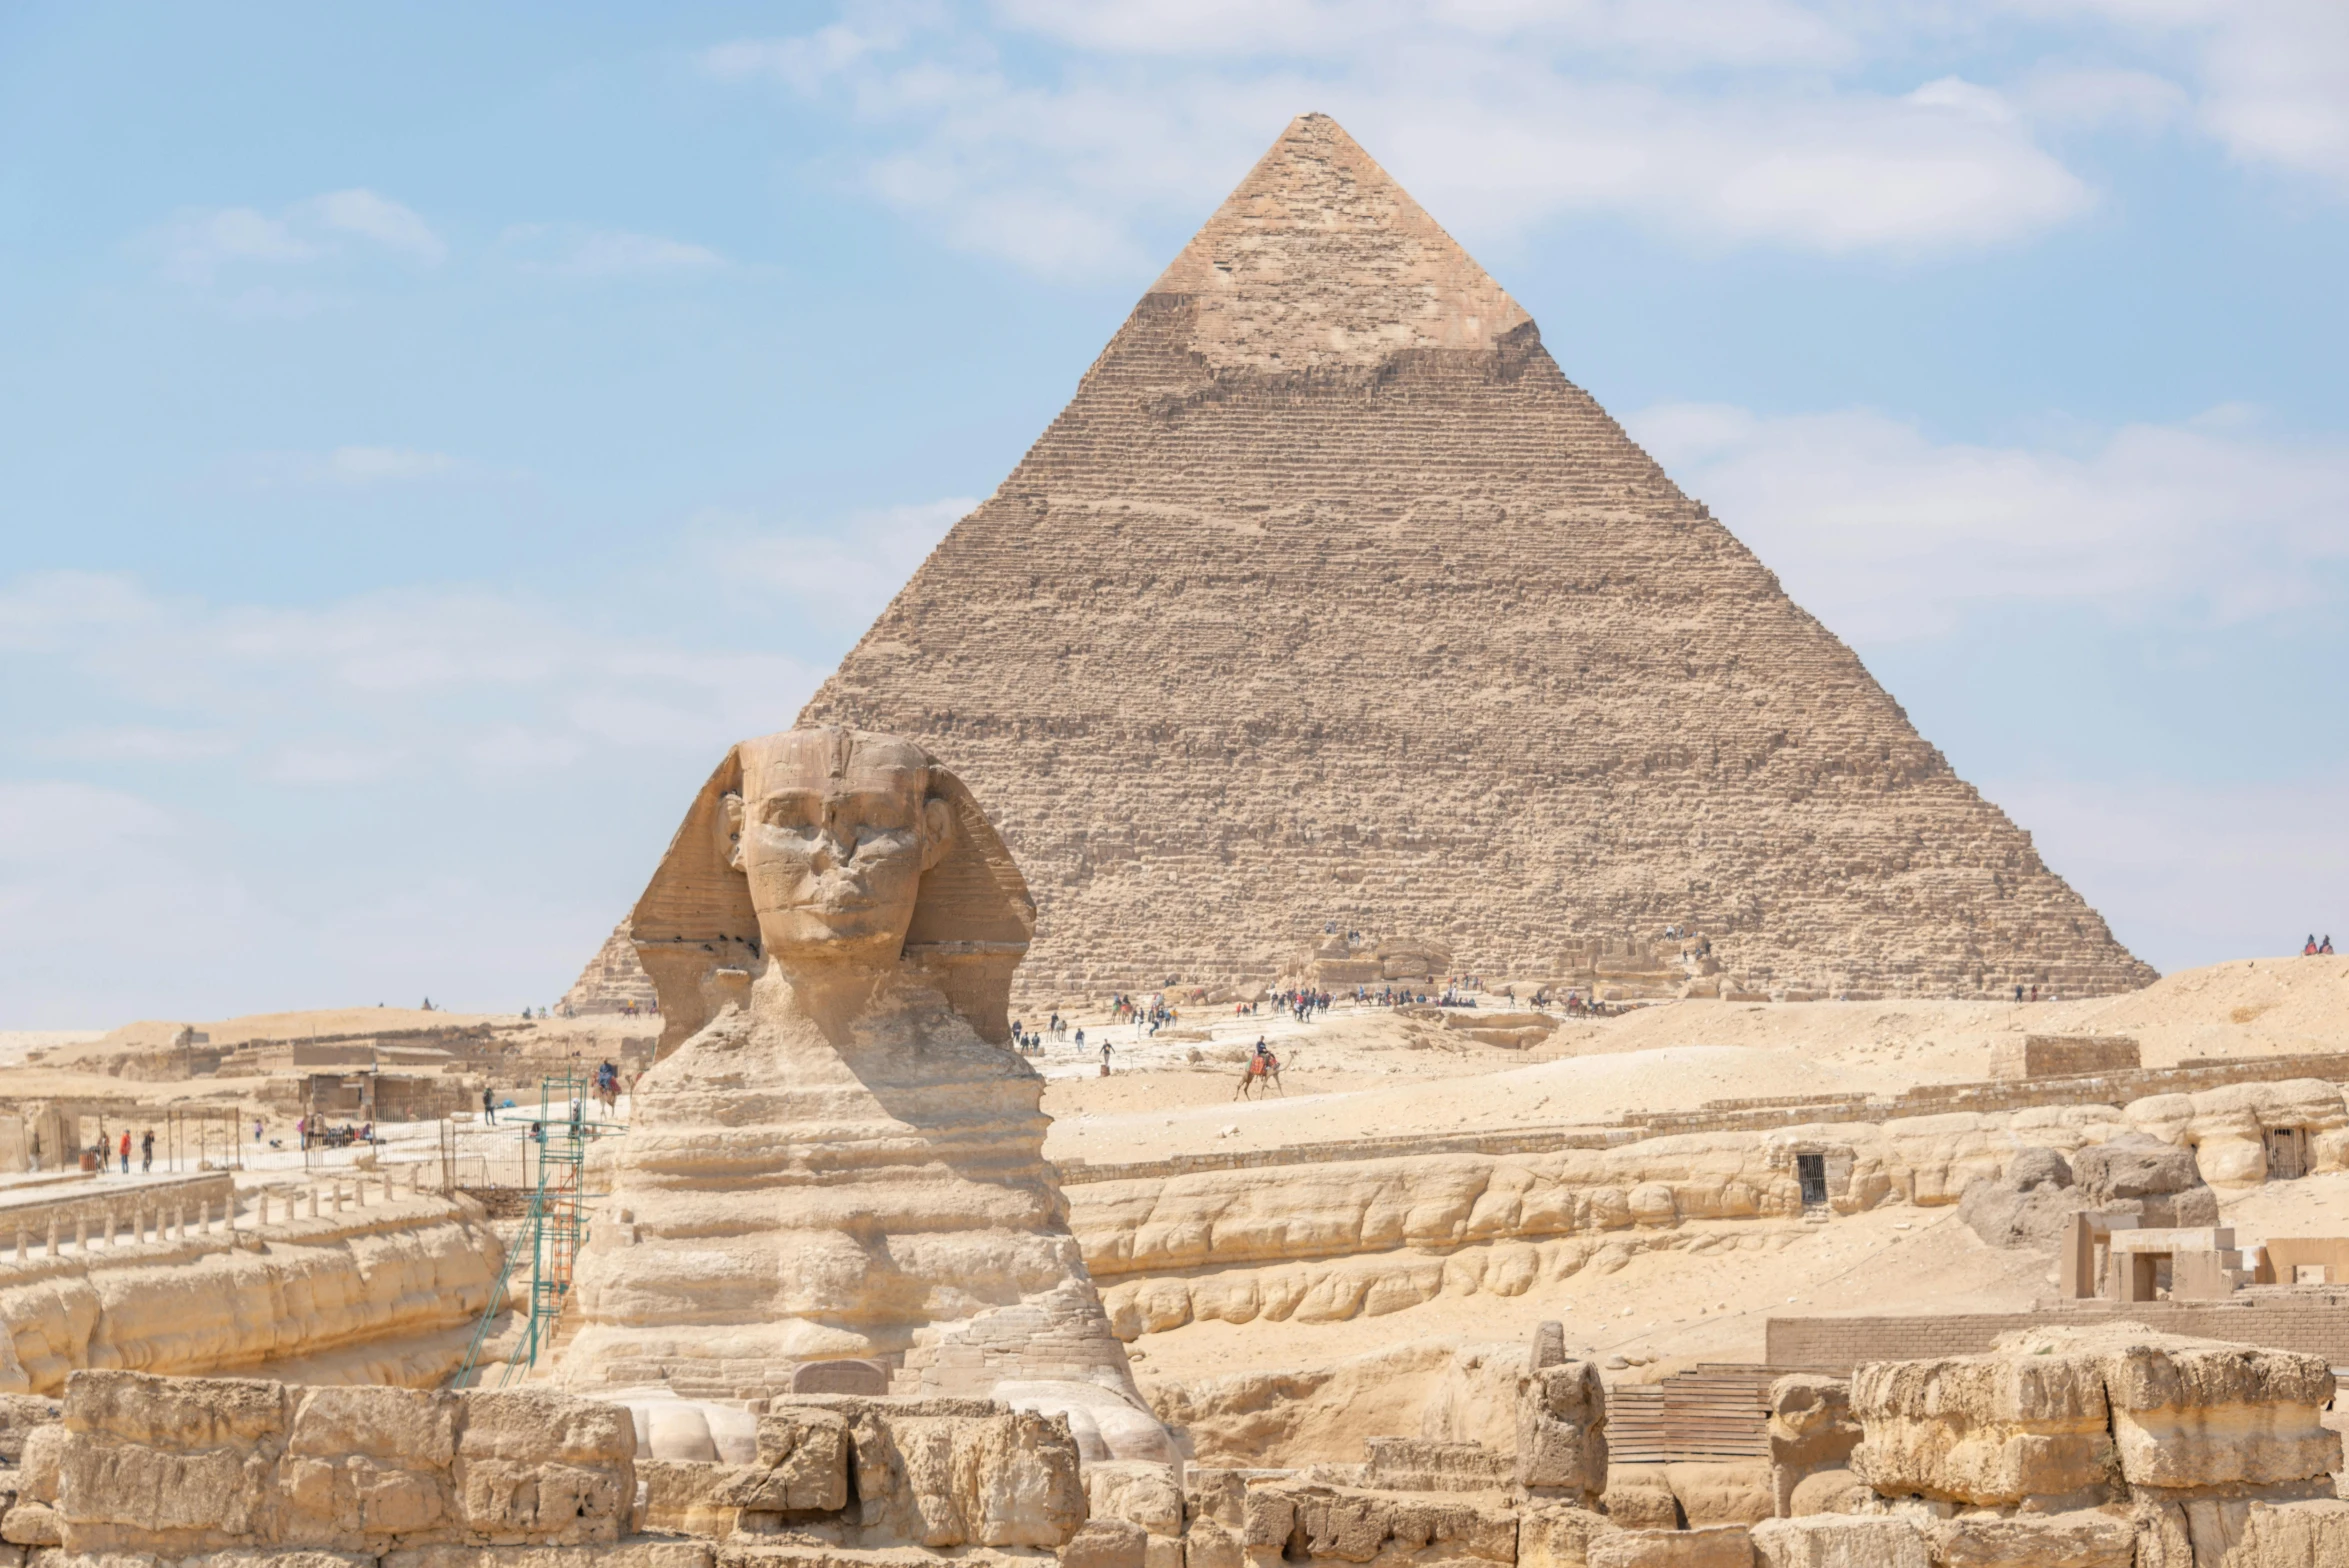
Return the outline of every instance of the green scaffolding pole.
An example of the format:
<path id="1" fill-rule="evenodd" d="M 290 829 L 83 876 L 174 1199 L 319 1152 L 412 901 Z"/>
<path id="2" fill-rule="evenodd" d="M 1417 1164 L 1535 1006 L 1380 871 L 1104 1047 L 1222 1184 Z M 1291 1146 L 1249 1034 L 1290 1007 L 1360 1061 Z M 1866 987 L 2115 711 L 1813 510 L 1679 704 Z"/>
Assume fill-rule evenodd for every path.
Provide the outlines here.
<path id="1" fill-rule="evenodd" d="M 528 1316 L 520 1346 L 505 1362 L 497 1379 L 500 1388 L 526 1375 L 549 1348 L 573 1280 L 578 1253 L 587 1239 L 589 1224 L 583 1180 L 586 1149 L 598 1136 L 625 1130 L 624 1123 L 599 1121 L 589 1115 L 593 1080 L 568 1069 L 561 1078 L 541 1078 L 541 1108 L 525 1140 L 539 1146 L 538 1170 L 523 1228 L 508 1252 L 451 1387 L 473 1386 L 494 1321 L 510 1300 L 517 1263 L 527 1252 L 530 1262 Z"/>

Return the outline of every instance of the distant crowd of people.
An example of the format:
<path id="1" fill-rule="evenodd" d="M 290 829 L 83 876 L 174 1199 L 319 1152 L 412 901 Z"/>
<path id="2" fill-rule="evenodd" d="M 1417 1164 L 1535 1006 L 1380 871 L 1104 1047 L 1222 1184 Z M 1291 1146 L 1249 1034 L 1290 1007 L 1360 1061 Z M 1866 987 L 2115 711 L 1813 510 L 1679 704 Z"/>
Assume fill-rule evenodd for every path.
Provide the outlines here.
<path id="1" fill-rule="evenodd" d="M 2334 954 L 2333 942 L 2328 932 L 2320 941 L 2312 932 L 2302 950 L 2303 956 L 2325 956 Z"/>

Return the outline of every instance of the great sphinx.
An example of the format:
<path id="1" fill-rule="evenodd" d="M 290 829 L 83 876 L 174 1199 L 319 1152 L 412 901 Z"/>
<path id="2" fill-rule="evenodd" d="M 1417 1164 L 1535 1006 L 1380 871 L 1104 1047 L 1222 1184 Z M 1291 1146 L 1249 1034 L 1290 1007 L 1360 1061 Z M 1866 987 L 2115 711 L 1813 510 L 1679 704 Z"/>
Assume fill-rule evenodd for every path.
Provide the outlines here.
<path id="1" fill-rule="evenodd" d="M 738 743 L 700 791 L 632 915 L 629 934 L 657 990 L 664 1024 L 654 1064 L 634 1087 L 627 1133 L 597 1159 L 610 1188 L 579 1261 L 571 1310 L 581 1326 L 556 1366 L 564 1382 L 662 1397 L 740 1403 L 808 1389 L 845 1366 L 900 1394 L 977 1395 L 1067 1415 L 1096 1457 L 1165 1458 L 1167 1439 L 1142 1402 L 1066 1222 L 1066 1205 L 1043 1154 L 1042 1078 L 1008 1046 L 1007 992 L 1034 925 L 1034 906 L 1016 866 L 968 790 L 919 746 L 891 737 L 823 726 Z"/>

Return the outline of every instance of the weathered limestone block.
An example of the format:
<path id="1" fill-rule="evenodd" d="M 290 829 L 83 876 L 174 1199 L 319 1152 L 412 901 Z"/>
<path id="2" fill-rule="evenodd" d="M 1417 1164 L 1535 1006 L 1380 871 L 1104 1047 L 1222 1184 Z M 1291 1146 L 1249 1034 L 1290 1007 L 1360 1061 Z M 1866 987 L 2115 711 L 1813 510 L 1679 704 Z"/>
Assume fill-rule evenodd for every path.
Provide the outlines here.
<path id="1" fill-rule="evenodd" d="M 2224 1568 L 2329 1568 L 2349 1561 L 2349 1502 L 2332 1500 L 2273 1505 L 2255 1502 L 2250 1506 L 2237 1543 L 2225 1560 Z"/>
<path id="2" fill-rule="evenodd" d="M 2049 1515 L 1969 1515 L 1938 1522 L 1927 1528 L 1936 1568 L 2133 1568 L 2137 1536 L 2129 1513 L 2117 1511 L 2076 1511 Z"/>
<path id="3" fill-rule="evenodd" d="M 1774 1516 L 1773 1476 L 1767 1462 L 1702 1462 L 1680 1461 L 1666 1465 L 1668 1482 L 1690 1528 L 1730 1525 L 1748 1526 Z"/>
<path id="4" fill-rule="evenodd" d="M 381 1568 L 712 1568 L 714 1549 L 707 1541 L 628 1540 L 608 1545 L 491 1547 L 443 1545 L 401 1549 L 385 1553 L 380 1560 Z M 267 1568 L 304 1568 L 273 1556 Z"/>
<path id="5" fill-rule="evenodd" d="M 758 1464 L 740 1470 L 714 1494 L 717 1501 L 742 1509 L 774 1513 L 839 1510 L 847 1505 L 851 1438 L 848 1422 L 840 1412 L 803 1406 L 783 1406 L 758 1419 Z"/>
<path id="6" fill-rule="evenodd" d="M 1084 1523 L 1087 1509 L 1079 1453 L 1065 1421 L 978 1400 L 904 1400 L 828 1397 L 798 1402 L 837 1411 L 847 1423 L 851 1441 L 855 1502 L 848 1513 L 856 1544 L 864 1546 L 989 1547 L 1060 1547 Z"/>
<path id="7" fill-rule="evenodd" d="M 1196 1519 L 1187 1529 L 1182 1543 L 1184 1568 L 1240 1568 L 1248 1560 L 1242 1530 L 1212 1518 Z"/>
<path id="8" fill-rule="evenodd" d="M 1121 1520 L 1095 1519 L 1087 1522 L 1059 1547 L 1059 1561 L 1063 1568 L 1144 1568 L 1147 1561 L 1147 1534 L 1139 1527 Z"/>
<path id="9" fill-rule="evenodd" d="M 56 1399 L 26 1394 L 0 1394 L 0 1467 L 14 1468 L 21 1464 L 26 1441 L 34 1430 L 62 1421 L 62 1406 Z"/>
<path id="10" fill-rule="evenodd" d="M 181 1380 L 128 1372 L 84 1371 L 70 1379 L 63 1404 L 66 1441 L 58 1457 L 57 1505 L 62 1543 L 71 1551 L 166 1550 L 176 1554 L 275 1540 L 276 1458 L 287 1432 L 288 1403 L 283 1385 L 257 1380 Z"/>
<path id="11" fill-rule="evenodd" d="M 1888 1517 L 1850 1517 L 1829 1515 L 1766 1521 L 1752 1528 L 1751 1539 L 1757 1568 L 1935 1568 L 1926 1536 L 1908 1519 Z"/>
<path id="12" fill-rule="evenodd" d="M 1518 1476 L 1522 1453 L 1517 1460 L 1477 1443 L 1394 1437 L 1373 1437 L 1366 1440 L 1365 1484 L 1372 1489 L 1390 1491 L 1480 1491 L 1508 1488 Z"/>
<path id="13" fill-rule="evenodd" d="M 1178 1539 L 1184 1534 L 1184 1501 L 1174 1466 L 1141 1461 L 1111 1461 L 1092 1464 L 1084 1472 L 1090 1517 L 1123 1520 L 1141 1527 L 1152 1536 Z"/>
<path id="14" fill-rule="evenodd" d="M 1856 1371 L 1850 1402 L 1866 1433 L 1851 1455 L 1851 1468 L 1881 1493 L 1991 1506 L 2103 1494 L 2116 1477 L 2103 1379 L 2093 1356 L 1994 1352 L 1988 1355 L 1866 1365 Z"/>
<path id="15" fill-rule="evenodd" d="M 1770 1414 L 1767 1430 L 1770 1454 L 1773 1512 L 1780 1517 L 1792 1516 L 1795 1492 L 1807 1478 L 1826 1470 L 1848 1470 L 1850 1454 L 1862 1437 L 1861 1424 L 1851 1412 L 1849 1381 L 1811 1374 L 1795 1374 L 1777 1380 L 1770 1389 Z"/>
<path id="16" fill-rule="evenodd" d="M 1289 1482 L 1250 1489 L 1245 1543 L 1252 1563 L 1267 1564 L 1298 1555 L 1356 1563 L 1378 1561 L 1383 1564 L 1514 1563 L 1519 1525 L 1511 1507 Z"/>
<path id="17" fill-rule="evenodd" d="M 10 1508 L 4 1518 L 0 1518 L 0 1540 L 17 1547 L 57 1547 L 62 1541 L 59 1518 L 53 1505 L 24 1499 Z"/>
<path id="18" fill-rule="evenodd" d="M 1579 1506 L 1554 1504 L 1531 1507 L 1519 1515 L 1518 1568 L 1588 1568 L 1590 1544 L 1597 1538 L 1622 1528 L 1608 1517 Z"/>
<path id="19" fill-rule="evenodd" d="M 491 1545 L 547 1544 L 568 1545 L 615 1540 L 628 1521 L 633 1502 L 635 1434 L 629 1412 L 617 1406 L 572 1399 L 549 1390 L 478 1392 L 467 1397 L 452 1475 L 458 1515 L 471 1535 Z"/>
<path id="20" fill-rule="evenodd" d="M 631 1526 L 637 1531 L 671 1532 L 708 1537 L 724 1537 L 735 1530 L 741 1509 L 733 1503 L 720 1501 L 720 1492 L 763 1480 L 766 1473 L 754 1466 L 731 1465 L 712 1460 L 639 1459 L 634 1463 L 640 1491 Z"/>
<path id="21" fill-rule="evenodd" d="M 1569 1492 L 1593 1499 L 1606 1490 L 1608 1469 L 1604 1386 L 1597 1367 L 1588 1361 L 1573 1361 L 1530 1370 L 1520 1391 L 1516 1477 L 1521 1486 L 1546 1492 Z"/>
<path id="22" fill-rule="evenodd" d="M 2334 1375 L 2321 1357 L 2225 1346 L 2193 1349 L 2142 1346 L 2106 1357 L 2106 1382 L 2123 1476 L 2135 1485 L 2174 1487 L 2275 1483 L 2323 1475 L 2341 1469 L 2342 1437 L 2321 1424 L 2322 1412 L 2334 1397 Z"/>
<path id="23" fill-rule="evenodd" d="M 1686 1522 L 1671 1486 L 1668 1466 L 1658 1464 L 1613 1464 L 1607 1472 L 1602 1504 L 1608 1517 L 1627 1530 L 1672 1530 L 1682 1528 Z"/>
<path id="24" fill-rule="evenodd" d="M 1848 1468 L 1829 1468 L 1810 1473 L 1797 1484 L 1791 1493 L 1784 1517 L 1808 1517 L 1822 1515 L 1871 1512 L 1876 1502 L 1876 1492 Z"/>
<path id="25" fill-rule="evenodd" d="M 1737 1525 L 1680 1531 L 1625 1530 L 1595 1538 L 1588 1549 L 1589 1568 L 1753 1568 L 1755 1553 L 1750 1531 Z"/>

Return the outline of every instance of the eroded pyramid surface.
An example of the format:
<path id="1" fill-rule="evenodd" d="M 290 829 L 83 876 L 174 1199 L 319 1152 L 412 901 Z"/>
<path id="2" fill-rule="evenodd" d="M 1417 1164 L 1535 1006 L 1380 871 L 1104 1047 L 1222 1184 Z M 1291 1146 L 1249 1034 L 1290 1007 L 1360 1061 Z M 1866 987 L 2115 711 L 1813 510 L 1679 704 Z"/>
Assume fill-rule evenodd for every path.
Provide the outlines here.
<path id="1" fill-rule="evenodd" d="M 2002 812 L 1963 782 L 1838 639 L 1787 597 L 1772 574 L 1558 371 L 1530 318 L 1331 119 L 1299 118 L 1143 298 L 1019 467 L 944 539 L 801 715 L 917 737 L 969 782 L 1018 858 L 1041 909 L 1025 995 L 1267 980 L 1331 928 L 1447 944 L 1462 971 L 1536 978 L 1566 971 L 1565 953 L 1677 926 L 1702 933 L 1726 967 L 1760 980 L 1866 993 L 1994 994 L 2021 982 L 2077 993 L 2130 989 L 2153 978 Z"/>

